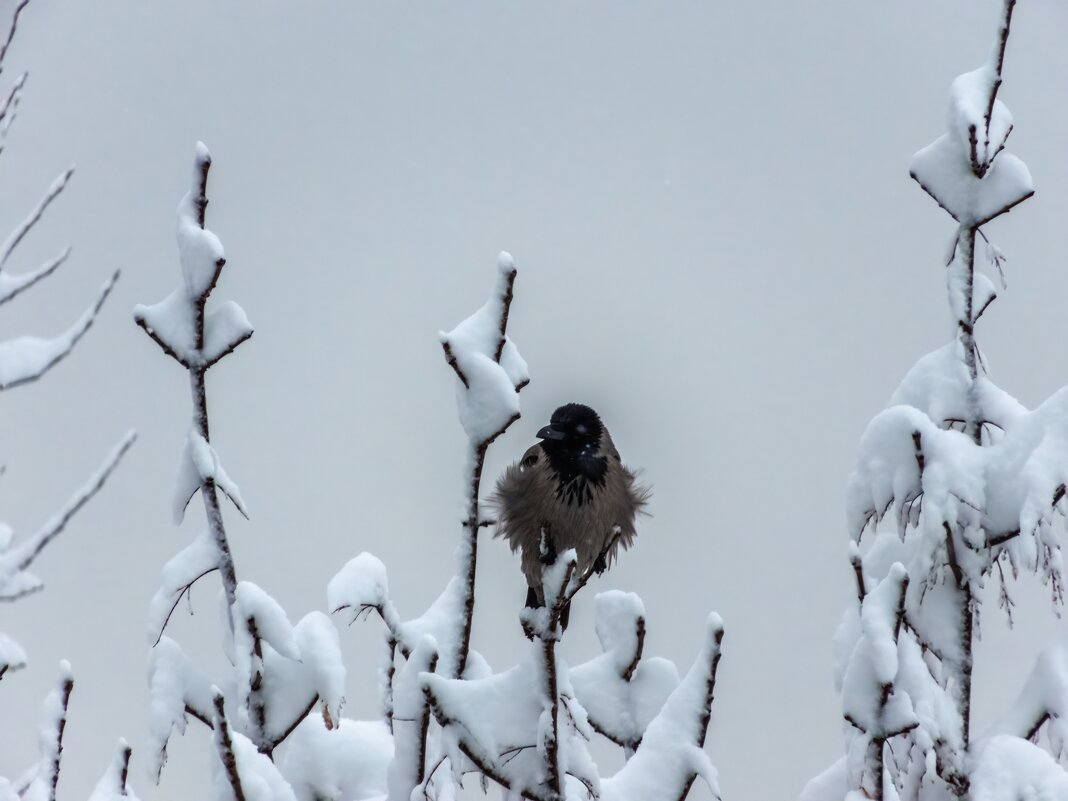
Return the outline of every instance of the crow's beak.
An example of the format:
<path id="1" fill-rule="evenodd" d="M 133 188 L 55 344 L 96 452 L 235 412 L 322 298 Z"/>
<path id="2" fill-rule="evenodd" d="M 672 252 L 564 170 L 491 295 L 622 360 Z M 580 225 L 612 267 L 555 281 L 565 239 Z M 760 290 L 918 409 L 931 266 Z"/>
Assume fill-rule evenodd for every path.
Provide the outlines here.
<path id="1" fill-rule="evenodd" d="M 564 433 L 554 428 L 550 425 L 539 430 L 536 435 L 538 439 L 555 440 L 562 440 L 566 437 Z"/>

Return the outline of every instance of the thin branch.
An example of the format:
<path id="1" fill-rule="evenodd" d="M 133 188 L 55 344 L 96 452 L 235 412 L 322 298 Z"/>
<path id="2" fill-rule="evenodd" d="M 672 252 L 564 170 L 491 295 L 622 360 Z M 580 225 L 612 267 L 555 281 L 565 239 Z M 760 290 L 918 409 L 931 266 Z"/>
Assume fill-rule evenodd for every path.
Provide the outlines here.
<path id="1" fill-rule="evenodd" d="M 517 270 L 513 268 L 508 275 L 504 293 L 501 298 L 502 304 L 502 312 L 499 319 L 498 330 L 499 333 L 498 342 L 494 355 L 494 361 L 498 363 L 500 362 L 506 342 L 506 333 L 511 303 L 513 299 L 513 290 L 514 284 L 517 274 Z"/>
<path id="2" fill-rule="evenodd" d="M 120 797 L 127 797 L 128 793 L 127 784 L 128 784 L 129 764 L 132 754 L 132 749 L 124 740 L 120 748 L 119 761 L 118 789 Z"/>
<path id="3" fill-rule="evenodd" d="M 181 588 L 175 596 L 174 602 L 165 617 L 158 636 L 152 647 L 158 645 L 174 612 L 180 603 L 183 596 L 191 595 L 191 588 L 198 580 L 211 573 L 219 569 L 217 565 L 208 569 L 197 576 Z"/>
<path id="4" fill-rule="evenodd" d="M 0 246 L 0 269 L 3 269 L 13 252 L 25 237 L 41 219 L 44 213 L 53 201 L 62 193 L 74 171 L 72 166 L 59 176 L 48 189 L 43 197 L 27 217 L 23 220 Z"/>
<path id="5" fill-rule="evenodd" d="M 454 371 L 464 387 L 469 389 L 469 383 L 467 378 L 459 364 L 449 342 L 445 340 L 442 344 L 447 363 Z"/>
<path id="6" fill-rule="evenodd" d="M 94 303 L 70 329 L 52 340 L 44 340 L 33 337 L 19 338 L 5 344 L 16 347 L 20 342 L 32 347 L 40 348 L 52 345 L 58 348 L 49 354 L 47 361 L 41 364 L 35 365 L 28 371 L 9 376 L 6 382 L 0 383 L 0 390 L 8 390 L 37 380 L 70 354 L 81 339 L 92 326 L 102 306 L 111 292 L 120 274 L 118 270 L 106 281 Z"/>
<path id="7" fill-rule="evenodd" d="M 416 770 L 416 784 L 420 783 L 425 772 L 430 716 L 430 709 L 428 704 L 424 703 L 420 713 L 418 751 Z M 439 655 L 436 651 L 431 657 L 428 663 L 426 672 L 432 673 L 436 670 Z"/>
<path id="8" fill-rule="evenodd" d="M 986 149 L 989 150 L 990 126 L 997 95 L 1002 83 L 1002 76 L 1005 54 L 1011 26 L 1012 16 L 1016 0 L 1005 0 L 1001 24 L 991 66 L 994 68 L 994 77 L 985 115 L 986 143 Z M 987 152 L 988 165 L 992 160 Z"/>
<path id="9" fill-rule="evenodd" d="M 307 705 L 280 734 L 270 739 L 268 751 L 264 752 L 270 756 L 277 747 L 283 743 L 311 712 L 320 698 L 316 692 Z"/>
<path id="10" fill-rule="evenodd" d="M 63 680 L 59 689 L 60 715 L 56 721 L 55 736 L 55 747 L 52 762 L 49 766 L 47 789 L 47 801 L 56 801 L 56 793 L 60 773 L 63 748 L 63 740 L 67 719 L 67 713 L 70 697 L 73 687 L 73 678 L 68 674 Z"/>
<path id="11" fill-rule="evenodd" d="M 263 683 L 263 659 L 262 642 L 259 634 L 254 615 L 249 615 L 245 621 L 247 630 L 251 640 L 249 688 L 248 704 L 252 728 L 252 739 L 261 753 L 268 753 L 270 749 L 269 742 L 266 734 L 267 700 L 261 692 Z"/>
<path id="12" fill-rule="evenodd" d="M 184 708 L 185 712 L 205 725 L 210 729 L 214 729 L 214 723 L 206 714 L 193 707 L 187 702 Z"/>
<path id="13" fill-rule="evenodd" d="M 859 603 L 862 607 L 866 594 L 865 578 L 863 572 L 863 563 L 859 551 L 854 551 L 850 556 L 850 560 L 855 576 L 857 594 Z"/>
<path id="14" fill-rule="evenodd" d="M 16 570 L 24 570 L 28 568 L 45 547 L 64 530 L 70 520 L 102 487 L 136 439 L 136 433 L 130 430 L 106 458 L 104 463 L 83 487 L 76 492 L 63 508 L 36 533 L 27 540 L 9 551 Z"/>
<path id="15" fill-rule="evenodd" d="M 22 12 L 28 5 L 31 0 L 21 0 L 17 6 L 12 17 L 11 25 L 5 41 L 0 46 L 0 68 L 1 70 L 8 50 L 12 43 L 16 32 L 19 19 Z"/>
<path id="16" fill-rule="evenodd" d="M 632 679 L 642 657 L 646 632 L 646 622 L 644 616 L 639 616 L 636 621 L 636 647 L 631 661 L 620 675 L 624 681 L 629 683 Z"/>

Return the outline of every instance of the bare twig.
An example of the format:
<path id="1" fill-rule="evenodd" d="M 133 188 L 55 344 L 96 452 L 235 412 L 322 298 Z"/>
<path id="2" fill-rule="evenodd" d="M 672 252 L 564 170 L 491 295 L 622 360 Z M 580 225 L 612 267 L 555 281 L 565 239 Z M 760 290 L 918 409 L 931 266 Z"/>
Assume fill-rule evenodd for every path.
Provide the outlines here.
<path id="1" fill-rule="evenodd" d="M 174 596 L 175 600 L 168 611 L 153 646 L 157 645 L 162 638 L 168 624 L 183 596 L 189 596 L 191 599 L 191 590 L 193 585 L 200 579 L 209 574 L 218 570 L 218 565 L 201 573 L 181 588 Z"/>
<path id="2" fill-rule="evenodd" d="M 132 749 L 124 740 L 120 746 L 119 761 L 118 792 L 121 797 L 128 797 L 128 785 L 129 764 L 132 753 Z"/>
<path id="3" fill-rule="evenodd" d="M 31 0 L 20 0 L 13 14 L 9 31 L 6 38 L 0 48 L 0 68 L 1 70 L 8 50 L 13 41 L 16 32 L 19 19 L 22 12 L 28 5 Z"/>
<path id="4" fill-rule="evenodd" d="M 264 752 L 270 757 L 276 748 L 283 743 L 311 712 L 320 698 L 316 692 L 309 702 L 303 709 L 280 734 L 270 738 L 268 750 Z"/>
<path id="5" fill-rule="evenodd" d="M 469 383 L 467 378 L 459 364 L 452 350 L 449 342 L 445 340 L 442 344 L 447 363 L 454 371 L 465 388 L 469 388 Z"/>
<path id="6" fill-rule="evenodd" d="M 985 122 L 986 136 L 985 149 L 989 150 L 990 138 L 990 126 L 997 95 L 1002 83 L 1002 74 L 1006 49 L 1010 32 L 1012 16 L 1016 0 L 1004 0 L 1002 19 L 991 65 L 994 71 L 994 79 L 992 83 L 985 116 Z M 987 169 L 992 159 L 987 152 Z M 976 172 L 977 177 L 983 177 L 980 173 Z"/>

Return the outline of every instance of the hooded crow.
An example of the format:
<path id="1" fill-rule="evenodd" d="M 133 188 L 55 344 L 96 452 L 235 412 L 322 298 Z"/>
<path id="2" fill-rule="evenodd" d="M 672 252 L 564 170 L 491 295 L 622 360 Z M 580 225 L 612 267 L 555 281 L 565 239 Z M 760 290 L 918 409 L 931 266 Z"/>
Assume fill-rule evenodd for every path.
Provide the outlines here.
<path id="1" fill-rule="evenodd" d="M 623 465 L 615 445 L 597 413 L 586 405 L 571 403 L 557 408 L 548 425 L 536 434 L 541 441 L 528 449 L 520 461 L 508 467 L 498 482 L 493 500 L 498 510 L 497 537 L 506 538 L 513 552 L 521 553 L 521 567 L 528 584 L 527 606 L 544 606 L 542 574 L 545 565 L 554 563 L 558 552 L 573 548 L 577 552 L 577 570 L 603 572 L 612 562 L 619 547 L 629 548 L 635 536 L 635 518 L 649 500 L 649 490 L 637 483 L 635 473 Z M 561 615 L 561 625 L 567 628 L 568 608 Z"/>

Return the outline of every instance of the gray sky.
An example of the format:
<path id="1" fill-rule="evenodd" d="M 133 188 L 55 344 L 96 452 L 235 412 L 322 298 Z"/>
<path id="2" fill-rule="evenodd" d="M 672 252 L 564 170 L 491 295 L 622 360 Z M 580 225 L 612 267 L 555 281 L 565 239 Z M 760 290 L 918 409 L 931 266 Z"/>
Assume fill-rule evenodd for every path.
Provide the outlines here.
<path id="1" fill-rule="evenodd" d="M 0 395 L 0 516 L 28 534 L 79 485 L 128 426 L 142 436 L 108 486 L 37 564 L 47 591 L 1 612 L 0 626 L 30 650 L 31 667 L 0 684 L 0 775 L 13 775 L 35 758 L 38 705 L 65 656 L 76 674 L 60 798 L 85 797 L 123 734 L 135 746 L 135 785 L 144 798 L 179 799 L 204 787 L 208 740 L 194 722 L 156 790 L 144 778 L 146 611 L 163 563 L 203 524 L 199 507 L 178 531 L 170 522 L 170 493 L 190 409 L 186 375 L 132 324 L 132 305 L 159 300 L 178 282 L 173 212 L 188 183 L 195 140 L 204 139 L 214 155 L 208 223 L 225 244 L 229 262 L 215 297 L 242 303 L 257 334 L 209 375 L 213 441 L 253 513 L 250 524 L 229 515 L 238 574 L 270 591 L 295 618 L 325 605 L 325 583 L 352 555 L 370 549 L 388 565 L 394 600 L 404 615 L 419 613 L 446 583 L 456 539 L 465 438 L 455 418 L 452 378 L 435 337 L 484 302 L 500 248 L 513 252 L 520 270 L 510 330 L 532 370 L 522 420 L 490 451 L 488 478 L 523 451 L 556 404 L 582 400 L 601 411 L 626 461 L 642 468 L 656 495 L 635 547 L 594 589 L 627 588 L 644 597 L 649 620 L 647 651 L 690 665 L 708 609 L 722 613 L 727 630 L 709 748 L 728 799 L 786 800 L 842 752 L 830 639 L 853 585 L 845 556 L 844 489 L 860 434 L 915 359 L 947 342 L 951 332 L 940 262 L 953 224 L 907 176 L 909 156 L 941 134 L 949 81 L 985 59 L 999 10 L 993 0 L 792 3 L 394 3 L 239 1 L 36 0 L 25 15 L 4 78 L 31 70 L 19 118 L 0 163 L 0 230 L 14 226 L 65 165 L 79 165 L 71 186 L 25 246 L 15 269 L 28 268 L 69 242 L 76 250 L 60 275 L 1 310 L 0 335 L 56 332 L 74 318 L 115 266 L 124 273 L 99 322 L 73 356 L 40 383 Z M 1064 104 L 1068 7 L 1055 0 L 1029 0 L 1018 7 L 1002 96 L 1017 119 L 1010 145 L 1032 168 L 1039 194 L 987 231 L 1007 253 L 1009 286 L 978 331 L 996 381 L 1032 407 L 1068 380 L 1063 318 L 1068 285 L 1062 237 L 1068 204 L 1068 105 Z M 989 604 L 978 651 L 976 725 L 980 728 L 1014 695 L 1040 643 L 1061 629 L 1041 589 L 1023 580 L 1016 630 Z M 474 643 L 499 670 L 514 664 L 525 644 L 515 617 L 525 593 L 517 562 L 500 542 L 483 541 Z M 349 716 L 372 717 L 380 631 L 372 621 L 343 632 L 349 672 Z M 173 635 L 210 667 L 221 668 L 214 584 L 193 593 L 197 617 L 178 620 Z M 595 654 L 590 596 L 575 608 L 565 650 L 574 662 Z"/>

